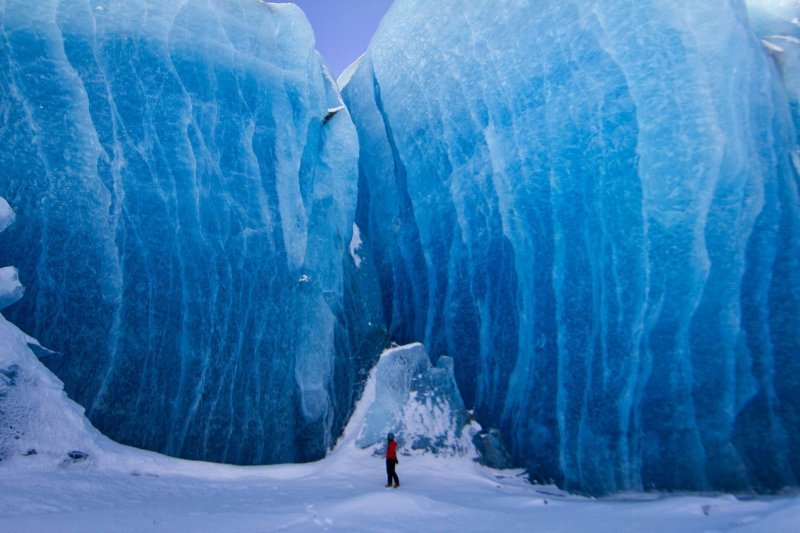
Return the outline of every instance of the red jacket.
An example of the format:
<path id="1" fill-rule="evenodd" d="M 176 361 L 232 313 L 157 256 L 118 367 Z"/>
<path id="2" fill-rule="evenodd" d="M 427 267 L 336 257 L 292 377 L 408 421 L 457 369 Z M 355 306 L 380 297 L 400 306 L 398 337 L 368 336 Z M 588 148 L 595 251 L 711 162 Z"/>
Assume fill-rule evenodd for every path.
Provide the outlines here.
<path id="1" fill-rule="evenodd" d="M 396 451 L 397 445 L 396 441 L 393 440 L 388 443 L 386 453 L 386 458 L 389 459 L 397 459 Z"/>

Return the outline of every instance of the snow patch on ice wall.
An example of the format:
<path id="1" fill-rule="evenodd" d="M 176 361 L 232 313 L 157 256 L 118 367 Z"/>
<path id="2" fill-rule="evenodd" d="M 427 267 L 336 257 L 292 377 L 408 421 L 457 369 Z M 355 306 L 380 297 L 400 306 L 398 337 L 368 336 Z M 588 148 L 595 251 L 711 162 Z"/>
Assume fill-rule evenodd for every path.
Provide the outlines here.
<path id="1" fill-rule="evenodd" d="M 5 265 L 5 267 L 0 268 L 0 310 L 1 310 L 19 300 L 24 293 L 24 288 L 19 280 L 17 268 Z M 2 232 L 15 222 L 15 213 L 6 200 L 0 196 L 0 232 Z"/>
<path id="2" fill-rule="evenodd" d="M 0 232 L 1 232 L 8 228 L 15 220 L 16 215 L 13 210 L 5 199 L 5 198 L 0 197 Z"/>
<path id="3" fill-rule="evenodd" d="M 3 309 L 17 301 L 24 295 L 24 288 L 19 280 L 18 271 L 15 267 L 2 267 L 0 270 L 0 309 Z"/>
<path id="4" fill-rule="evenodd" d="M 360 268 L 362 261 L 362 259 L 358 252 L 362 245 L 363 244 L 361 239 L 359 227 L 354 222 L 353 226 L 352 237 L 349 246 L 349 252 L 354 264 L 358 268 Z"/>

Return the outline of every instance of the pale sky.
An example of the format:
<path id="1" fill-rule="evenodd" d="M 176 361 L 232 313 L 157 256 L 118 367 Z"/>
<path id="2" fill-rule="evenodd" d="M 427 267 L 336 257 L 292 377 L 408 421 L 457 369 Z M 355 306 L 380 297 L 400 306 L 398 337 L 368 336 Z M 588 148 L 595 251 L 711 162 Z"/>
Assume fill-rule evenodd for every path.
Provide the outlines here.
<path id="1" fill-rule="evenodd" d="M 393 0 L 295 0 L 291 3 L 297 4 L 306 14 L 314 30 L 316 37 L 316 46 L 325 59 L 333 74 L 337 76 L 364 52 L 381 19 Z"/>

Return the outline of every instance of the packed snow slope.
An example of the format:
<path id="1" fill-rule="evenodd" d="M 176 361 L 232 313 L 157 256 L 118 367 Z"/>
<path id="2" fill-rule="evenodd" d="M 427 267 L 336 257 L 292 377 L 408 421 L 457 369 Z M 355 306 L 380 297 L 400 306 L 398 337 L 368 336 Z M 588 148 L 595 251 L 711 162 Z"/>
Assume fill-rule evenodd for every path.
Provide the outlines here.
<path id="1" fill-rule="evenodd" d="M 312 30 L 301 11 L 293 5 L 268 5 L 257 0 L 117 1 L 0 0 L 0 192 L 15 208 L 19 222 L 0 239 L 0 263 L 17 265 L 28 296 L 7 310 L 8 317 L 58 354 L 45 359 L 99 430 L 122 442 L 183 457 L 239 463 L 291 462 L 322 458 L 342 429 L 366 374 L 383 345 L 381 318 L 372 319 L 358 280 L 369 275 L 355 266 L 358 250 L 351 251 L 357 180 L 357 136 L 334 82 L 315 49 Z"/>
<path id="2" fill-rule="evenodd" d="M 599 500 L 571 496 L 551 486 L 530 485 L 520 471 L 498 471 L 479 466 L 470 455 L 442 457 L 430 453 L 402 455 L 398 469 L 402 487 L 386 490 L 380 444 L 364 450 L 355 443 L 368 424 L 370 409 L 386 384 L 375 375 L 368 381 L 363 398 L 335 451 L 324 460 L 309 464 L 239 467 L 181 460 L 115 444 L 97 432 L 82 415 L 82 409 L 64 395 L 59 381 L 39 362 L 27 345 L 33 341 L 0 315 L 0 409 L 16 427 L 14 433 L 0 426 L 0 530 L 18 533 L 60 532 L 233 531 L 241 532 L 292 531 L 494 531 L 529 530 L 534 523 L 538 531 L 598 531 L 598 526 L 609 531 L 791 531 L 800 519 L 800 500 L 795 497 L 739 500 L 731 496 L 656 495 L 630 494 L 618 498 Z"/>
<path id="3" fill-rule="evenodd" d="M 383 311 L 396 342 L 423 341 L 431 356 L 452 355 L 460 391 L 482 425 L 499 427 L 516 463 L 527 467 L 534 480 L 553 480 L 566 489 L 596 494 L 634 489 L 773 490 L 796 485 L 800 476 L 800 209 L 796 137 L 786 88 L 773 58 L 752 29 L 743 2 L 591 1 L 510 2 L 397 0 L 385 17 L 364 58 L 339 81 L 360 138 L 358 227 L 372 248 L 381 284 Z"/>

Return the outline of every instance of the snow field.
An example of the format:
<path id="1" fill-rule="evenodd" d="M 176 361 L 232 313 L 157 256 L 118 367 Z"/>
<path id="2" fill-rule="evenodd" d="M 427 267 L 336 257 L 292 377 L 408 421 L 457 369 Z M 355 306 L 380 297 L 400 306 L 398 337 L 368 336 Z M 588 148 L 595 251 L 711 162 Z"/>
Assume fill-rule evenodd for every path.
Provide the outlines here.
<path id="1" fill-rule="evenodd" d="M 552 487 L 530 485 L 515 471 L 492 471 L 463 458 L 438 458 L 431 456 L 402 458 L 398 469 L 402 484 L 399 490 L 384 488 L 383 459 L 351 447 L 345 452 L 312 464 L 259 467 L 229 467 L 175 460 L 144 470 L 106 470 L 75 465 L 57 469 L 30 469 L 20 464 L 4 470 L 0 485 L 0 532 L 61 532 L 236 531 L 241 532 L 288 531 L 597 531 L 600 523 L 603 531 L 698 531 L 792 531 L 800 521 L 800 501 L 797 497 L 763 498 L 743 501 L 727 495 L 714 496 L 633 494 L 600 500 L 568 495 Z M 182 473 L 171 472 L 168 463 L 180 463 Z M 128 459 L 144 459 L 132 449 Z"/>
<path id="2" fill-rule="evenodd" d="M 335 450 L 326 459 L 314 463 L 249 467 L 241 467 L 177 459 L 116 444 L 98 433 L 81 417 L 80 408 L 59 391 L 61 386 L 20 342 L 24 334 L 5 320 L 0 320 L 0 340 L 15 341 L 13 353 L 6 353 L 2 362 L 15 364 L 37 380 L 21 394 L 33 394 L 48 405 L 34 410 L 35 422 L 24 436 L 40 450 L 36 455 L 15 454 L 0 463 L 0 532 L 144 532 L 177 531 L 207 532 L 330 531 L 597 531 L 600 523 L 603 531 L 682 531 L 792 531 L 800 521 L 800 498 L 795 496 L 741 500 L 729 495 L 701 496 L 695 495 L 625 494 L 604 500 L 570 495 L 552 486 L 530 485 L 519 470 L 494 470 L 475 463 L 470 456 L 401 455 L 398 471 L 401 488 L 385 489 L 385 469 L 379 446 L 362 449 L 355 444 L 364 427 L 369 408 L 376 397 L 376 370 L 372 371 L 363 396 Z M 57 461 L 57 452 L 77 447 L 90 454 L 87 459 Z M 46 435 L 54 435 L 59 442 L 49 442 Z"/>

